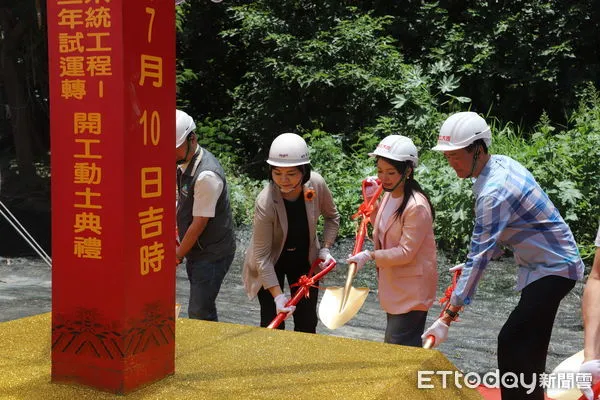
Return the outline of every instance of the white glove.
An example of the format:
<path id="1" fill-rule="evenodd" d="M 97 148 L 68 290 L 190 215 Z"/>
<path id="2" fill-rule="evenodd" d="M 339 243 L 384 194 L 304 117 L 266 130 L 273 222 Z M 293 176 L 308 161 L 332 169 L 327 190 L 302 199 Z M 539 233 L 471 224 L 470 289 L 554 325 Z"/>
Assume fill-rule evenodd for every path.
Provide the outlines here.
<path id="1" fill-rule="evenodd" d="M 594 393 L 591 385 L 590 387 L 580 388 L 580 390 L 587 400 L 595 400 L 594 397 Z"/>
<path id="2" fill-rule="evenodd" d="M 357 272 L 360 271 L 369 260 L 373 260 L 370 251 L 366 250 L 365 250 L 358 253 L 353 256 L 349 256 L 349 258 L 345 262 L 349 264 L 353 262 L 356 263 L 357 267 Z"/>
<path id="3" fill-rule="evenodd" d="M 465 264 L 463 263 L 462 263 L 450 268 L 449 267 L 449 272 L 454 272 L 458 270 L 462 271 L 463 268 Z"/>
<path id="4" fill-rule="evenodd" d="M 579 370 L 579 373 L 591 374 L 592 378 L 591 387 L 581 388 L 582 392 L 588 400 L 594 400 L 593 385 L 600 381 L 600 359 L 595 359 L 597 360 L 592 360 L 582 363 Z"/>
<path id="5" fill-rule="evenodd" d="M 296 307 L 292 306 L 286 307 L 286 303 L 290 300 L 288 296 L 286 294 L 282 293 L 277 296 L 274 299 L 277 314 L 282 313 L 288 313 L 288 317 L 295 311 Z"/>
<path id="6" fill-rule="evenodd" d="M 371 176 L 366 178 L 362 181 L 365 183 L 365 195 L 367 200 L 370 200 L 375 194 L 377 190 L 378 185 L 376 176 Z"/>
<path id="7" fill-rule="evenodd" d="M 432 347 L 436 347 L 442 343 L 447 340 L 449 326 L 444 323 L 440 318 L 435 321 L 423 334 L 421 337 L 424 344 L 427 338 L 430 335 L 435 337 L 435 341 Z"/>
<path id="8" fill-rule="evenodd" d="M 336 260 L 331 256 L 329 248 L 323 247 L 319 250 L 318 258 L 322 260 L 324 260 L 319 264 L 319 268 L 323 269 L 327 267 L 331 262 L 335 262 Z"/>

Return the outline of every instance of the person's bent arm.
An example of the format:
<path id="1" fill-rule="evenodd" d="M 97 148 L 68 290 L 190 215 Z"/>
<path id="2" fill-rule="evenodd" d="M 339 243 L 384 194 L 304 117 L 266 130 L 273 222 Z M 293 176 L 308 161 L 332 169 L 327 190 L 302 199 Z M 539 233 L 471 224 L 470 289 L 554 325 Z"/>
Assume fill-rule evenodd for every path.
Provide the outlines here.
<path id="1" fill-rule="evenodd" d="M 471 239 L 470 251 L 450 302 L 453 307 L 460 308 L 465 305 L 468 305 L 474 296 L 479 282 L 488 264 L 498 245 L 499 238 L 507 223 L 508 219 L 507 217 L 511 212 L 508 208 L 508 202 L 503 198 L 490 195 L 481 197 L 476 201 L 475 212 L 475 222 L 473 232 Z"/>
<path id="2" fill-rule="evenodd" d="M 276 221 L 275 212 L 271 204 L 273 200 L 268 196 L 268 192 L 272 189 L 270 185 L 259 194 L 255 204 L 252 238 L 253 242 L 254 256 L 260 280 L 263 288 L 269 290 L 274 297 L 281 293 L 281 291 L 273 262 L 272 261 L 280 256 L 272 254 L 273 250 L 273 243 L 275 232 L 275 225 Z"/>
<path id="3" fill-rule="evenodd" d="M 179 247 L 178 247 L 176 251 L 176 255 L 178 259 L 183 259 L 193 246 L 203 232 L 210 218 L 206 217 L 193 217 L 192 222 L 188 228 Z"/>
<path id="4" fill-rule="evenodd" d="M 224 187 L 223 180 L 211 171 L 204 171 L 199 174 L 198 178 L 194 184 L 194 198 L 192 210 L 192 222 L 186 231 L 180 245 L 176 250 L 176 257 L 179 262 L 183 259 L 192 248 L 204 231 L 210 219 L 215 217 L 216 205 Z"/>

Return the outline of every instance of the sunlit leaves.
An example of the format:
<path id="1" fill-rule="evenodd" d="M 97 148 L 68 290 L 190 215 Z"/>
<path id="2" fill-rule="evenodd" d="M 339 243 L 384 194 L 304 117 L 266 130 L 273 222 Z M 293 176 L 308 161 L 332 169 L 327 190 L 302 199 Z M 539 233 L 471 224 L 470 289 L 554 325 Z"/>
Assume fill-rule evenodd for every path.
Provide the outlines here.
<path id="1" fill-rule="evenodd" d="M 456 78 L 453 74 L 448 76 L 444 76 L 439 83 L 439 88 L 442 93 L 446 93 L 451 92 L 458 88 L 459 86 L 460 79 Z"/>

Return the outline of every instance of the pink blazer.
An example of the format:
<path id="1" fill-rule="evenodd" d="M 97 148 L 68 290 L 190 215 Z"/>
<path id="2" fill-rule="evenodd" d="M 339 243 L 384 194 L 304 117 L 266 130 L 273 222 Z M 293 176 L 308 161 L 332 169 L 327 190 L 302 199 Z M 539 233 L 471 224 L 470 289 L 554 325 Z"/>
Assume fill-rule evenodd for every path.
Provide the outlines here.
<path id="1" fill-rule="evenodd" d="M 389 198 L 390 194 L 386 193 L 383 198 L 375 216 L 373 237 L 375 245 L 375 256 L 378 275 L 379 301 L 382 307 L 389 314 L 402 314 L 414 310 L 427 311 L 435 300 L 436 290 L 438 281 L 436 247 L 434 238 L 432 213 L 426 197 L 415 191 L 409 200 L 403 213 L 400 218 L 392 217 L 386 222 L 383 231 L 379 231 L 381 213 Z"/>

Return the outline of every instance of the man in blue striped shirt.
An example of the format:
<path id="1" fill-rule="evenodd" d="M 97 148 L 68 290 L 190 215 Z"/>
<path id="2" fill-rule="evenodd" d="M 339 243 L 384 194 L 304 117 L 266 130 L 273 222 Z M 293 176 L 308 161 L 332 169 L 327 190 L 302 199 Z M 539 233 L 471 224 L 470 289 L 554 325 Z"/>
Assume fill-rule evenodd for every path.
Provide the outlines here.
<path id="1" fill-rule="evenodd" d="M 509 373 L 522 374 L 527 383 L 545 372 L 546 358 L 553 324 L 561 299 L 574 287 L 576 280 L 583 279 L 584 266 L 571 231 L 554 205 L 527 169 L 510 157 L 489 154 L 487 149 L 491 142 L 491 131 L 484 119 L 474 112 L 460 112 L 450 116 L 441 127 L 437 145 L 432 150 L 442 151 L 448 162 L 460 178 L 473 178 L 475 200 L 475 223 L 471 240 L 471 247 L 446 313 L 424 333 L 423 338 L 433 334 L 436 345 L 446 340 L 450 322 L 455 320 L 463 306 L 469 304 L 490 259 L 501 252 L 501 246 L 510 247 L 519 266 L 516 289 L 522 292 L 520 300 L 502 328 L 498 338 L 498 365 L 501 374 Z M 532 394 L 529 387 L 501 387 L 502 399 L 544 399 L 543 389 L 538 383 Z"/>

